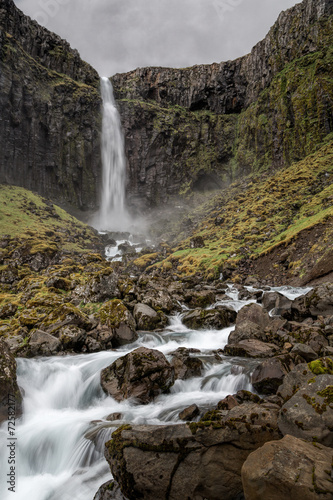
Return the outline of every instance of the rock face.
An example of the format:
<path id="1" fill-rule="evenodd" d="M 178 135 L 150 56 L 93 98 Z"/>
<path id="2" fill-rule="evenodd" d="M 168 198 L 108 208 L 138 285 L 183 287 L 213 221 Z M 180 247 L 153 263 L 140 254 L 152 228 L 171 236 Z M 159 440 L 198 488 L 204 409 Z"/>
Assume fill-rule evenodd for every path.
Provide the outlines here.
<path id="1" fill-rule="evenodd" d="M 191 190 L 206 191 L 227 185 L 237 175 L 251 171 L 253 164 L 281 167 L 312 152 L 333 127 L 330 113 L 332 97 L 330 82 L 330 53 L 328 48 L 332 42 L 332 20 L 333 6 L 331 0 L 306 0 L 286 12 L 282 13 L 264 40 L 257 44 L 250 54 L 236 60 L 182 69 L 156 68 L 141 68 L 123 75 L 115 75 L 112 80 L 118 102 L 126 140 L 125 146 L 128 159 L 128 193 L 133 206 L 155 206 L 168 201 L 170 197 L 184 195 Z M 15 183 L 49 196 L 58 201 L 69 202 L 83 208 L 94 208 L 97 204 L 100 170 L 99 132 L 101 123 L 98 75 L 68 44 L 21 13 L 11 0 L 3 0 L 0 9 L 1 74 L 0 79 L 0 181 Z M 311 135 L 307 133 L 304 115 L 311 124 Z M 319 71 L 314 73 L 311 68 L 315 62 Z"/>
<path id="2" fill-rule="evenodd" d="M 174 384 L 174 369 L 168 362 L 163 354 L 158 351 L 141 347 L 119 359 L 101 372 L 101 384 L 104 391 L 118 401 L 130 398 L 134 398 L 142 404 L 147 404 L 160 394 L 167 391 Z"/>
<path id="3" fill-rule="evenodd" d="M 9 415 L 17 418 L 21 415 L 22 409 L 22 397 L 17 383 L 16 372 L 16 362 L 14 357 L 10 352 L 9 348 L 3 340 L 0 340 L 0 423 L 8 419 Z"/>
<path id="4" fill-rule="evenodd" d="M 68 43 L 39 25 L 16 8 L 12 0 L 2 0 L 0 8 L 0 110 L 0 182 L 15 184 L 34 190 L 59 202 L 68 202 L 81 208 L 91 208 L 96 206 L 98 181 L 100 174 L 100 147 L 99 143 L 101 102 L 99 94 L 99 78 L 97 72 L 81 59 L 77 51 L 71 49 Z"/>
<path id="5" fill-rule="evenodd" d="M 242 468 L 242 481 L 246 500 L 280 500 L 284 498 L 288 498 L 307 500 L 325 499 L 330 500 L 333 496 L 333 483 L 331 478 L 332 464 L 332 449 L 313 443 L 308 443 L 288 435 L 281 440 L 267 443 L 262 447 L 249 455 Z"/>
<path id="6" fill-rule="evenodd" d="M 136 326 L 135 321 L 132 315 L 120 300 L 116 299 L 105 303 L 102 307 L 100 311 L 101 323 L 111 330 L 112 338 L 112 346 L 115 347 L 121 346 L 135 341 L 139 337 L 136 333 Z"/>
<path id="7" fill-rule="evenodd" d="M 124 495 L 130 500 L 141 498 L 148 500 L 164 499 L 183 500 L 187 498 L 206 498 L 212 500 L 234 500 L 241 497 L 242 487 L 240 474 L 241 468 L 249 453 L 266 442 L 280 437 L 276 425 L 277 410 L 270 410 L 251 403 L 246 403 L 229 411 L 229 415 L 220 421 L 192 423 L 188 425 L 156 426 L 124 426 L 113 434 L 113 439 L 106 444 L 106 456 L 113 475 L 118 482 Z"/>

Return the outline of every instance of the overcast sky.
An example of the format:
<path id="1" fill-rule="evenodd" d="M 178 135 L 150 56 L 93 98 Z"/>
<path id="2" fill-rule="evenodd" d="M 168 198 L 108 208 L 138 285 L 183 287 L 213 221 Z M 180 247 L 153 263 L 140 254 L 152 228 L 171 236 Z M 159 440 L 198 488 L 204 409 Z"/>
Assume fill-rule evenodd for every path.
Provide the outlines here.
<path id="1" fill-rule="evenodd" d="M 82 58 L 88 62 L 103 76 L 111 76 L 116 73 L 129 71 L 138 67 L 153 66 L 185 67 L 197 64 L 219 62 L 235 58 L 250 52 L 251 48 L 264 37 L 277 18 L 280 12 L 298 3 L 294 0 L 14 0 L 17 6 L 25 13 L 70 42 L 73 48 L 78 48 Z"/>

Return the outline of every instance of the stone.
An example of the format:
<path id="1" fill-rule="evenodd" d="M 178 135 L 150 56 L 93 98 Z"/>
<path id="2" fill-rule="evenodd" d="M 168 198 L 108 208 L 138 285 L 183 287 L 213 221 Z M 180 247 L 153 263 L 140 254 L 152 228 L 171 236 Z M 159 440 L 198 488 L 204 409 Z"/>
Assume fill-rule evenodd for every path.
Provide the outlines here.
<path id="1" fill-rule="evenodd" d="M 181 412 L 179 414 L 179 418 L 184 421 L 190 421 L 197 417 L 200 413 L 200 411 L 197 405 L 195 404 L 192 405 L 186 408 Z"/>
<path id="2" fill-rule="evenodd" d="M 173 384 L 175 379 L 173 368 L 162 353 L 156 350 L 141 347 L 122 357 L 101 371 L 101 386 L 105 393 L 111 396 L 117 401 L 121 401 L 125 399 L 132 398 L 142 404 L 147 404 L 160 394 L 168 391 Z"/>
<path id="3" fill-rule="evenodd" d="M 256 339 L 246 339 L 241 341 L 237 344 L 230 344 L 226 345 L 224 349 L 224 353 L 229 356 L 233 356 L 253 358 L 268 358 L 274 356 L 278 353 L 279 349 L 275 344 L 271 344 L 262 342 Z"/>
<path id="4" fill-rule="evenodd" d="M 117 347 L 131 343 L 137 340 L 138 336 L 136 332 L 136 324 L 133 316 L 120 299 L 115 299 L 104 303 L 99 312 L 99 317 L 102 325 L 104 325 L 108 328 L 111 339 L 112 347 Z M 100 338 L 98 338 L 99 342 Z"/>
<path id="5" fill-rule="evenodd" d="M 185 297 L 185 301 L 190 308 L 203 308 L 212 304 L 215 303 L 216 299 L 216 295 L 214 291 L 212 290 L 201 290 L 199 291 L 191 291 L 186 293 Z"/>
<path id="6" fill-rule="evenodd" d="M 97 492 L 94 497 L 93 500 L 127 500 L 123 495 L 117 482 L 113 480 L 110 480 L 102 485 Z"/>
<path id="7" fill-rule="evenodd" d="M 278 422 L 279 428 L 283 435 L 289 434 L 299 438 L 320 443 L 326 446 L 333 447 L 333 375 L 318 375 L 309 381 L 307 386 L 301 386 L 297 392 L 285 403 L 281 409 Z"/>
<path id="8" fill-rule="evenodd" d="M 329 500 L 333 498 L 332 466 L 332 449 L 316 443 L 308 443 L 287 434 L 283 439 L 266 443 L 260 448 L 250 454 L 243 465 L 241 472 L 245 500 L 279 500 L 283 499 L 306 500 Z"/>
<path id="9" fill-rule="evenodd" d="M 140 303 L 135 305 L 133 314 L 139 330 L 149 331 L 154 330 L 160 327 L 164 324 L 166 324 L 166 316 L 162 313 L 158 314 L 156 311 L 147 305 Z"/>
<path id="10" fill-rule="evenodd" d="M 26 346 L 20 350 L 20 355 L 24 354 L 28 357 L 43 356 L 51 356 L 57 354 L 61 349 L 61 343 L 59 339 L 52 335 L 45 332 L 41 330 L 35 330 L 30 336 L 29 340 Z"/>
<path id="11" fill-rule="evenodd" d="M 297 298 L 292 304 L 291 311 L 283 314 L 286 319 L 294 321 L 299 321 L 311 316 L 315 318 L 319 316 L 329 316 L 333 314 L 333 283 L 326 283 L 316 287 L 304 296 Z"/>
<path id="12" fill-rule="evenodd" d="M 289 399 L 302 387 L 306 387 L 311 379 L 314 380 L 314 375 L 307 363 L 301 363 L 293 368 L 290 372 L 286 374 L 281 385 L 280 385 L 278 389 L 277 394 L 285 400 L 285 401 Z"/>
<path id="13" fill-rule="evenodd" d="M 285 376 L 294 366 L 302 361 L 301 359 L 296 356 L 292 356 L 288 354 L 275 357 L 265 361 L 254 370 L 251 380 L 252 384 L 256 391 L 263 394 L 275 394 L 283 381 Z"/>
<path id="14" fill-rule="evenodd" d="M 207 309 L 196 308 L 196 309 L 186 312 L 182 319 L 183 324 L 185 324 L 189 328 L 196 330 L 197 329 L 207 328 L 222 329 L 229 326 L 235 322 L 237 315 L 235 311 L 226 308 L 212 309 L 205 310 Z"/>
<path id="15" fill-rule="evenodd" d="M 309 346 L 305 344 L 301 344 L 297 343 L 299 344 L 295 344 L 291 350 L 291 353 L 301 356 L 305 361 L 309 362 L 314 360 L 318 358 L 318 354 Z"/>
<path id="16" fill-rule="evenodd" d="M 234 500 L 242 496 L 241 468 L 248 455 L 268 441 L 281 437 L 276 425 L 278 410 L 270 410 L 253 403 L 247 403 L 234 408 L 225 416 L 220 417 L 217 411 L 210 412 L 200 421 L 187 424 L 155 426 L 137 426 L 125 425 L 113 433 L 112 438 L 105 446 L 105 455 L 114 477 L 120 485 L 123 494 L 130 500 L 141 498 L 152 500 L 167 498 L 175 500 L 183 500 L 189 498 L 206 498 L 210 500 Z"/>
<path id="17" fill-rule="evenodd" d="M 243 307 L 238 313 L 236 321 L 235 330 L 229 334 L 228 344 L 238 344 L 240 341 L 251 338 L 255 338 L 262 341 L 266 339 L 265 329 L 269 326 L 271 319 L 266 311 L 258 304 L 250 304 Z"/>
<path id="18" fill-rule="evenodd" d="M 199 358 L 190 356 L 191 350 L 184 348 L 179 348 L 173 353 L 173 357 L 170 364 L 174 367 L 175 373 L 175 378 L 178 379 L 185 380 L 194 377 L 200 377 L 204 369 L 204 366 L 202 362 Z"/>
<path id="19" fill-rule="evenodd" d="M 22 413 L 22 396 L 17 382 L 16 367 L 16 361 L 8 346 L 4 340 L 0 339 L 0 423 L 6 421 L 9 417 L 13 417 L 16 419 L 20 417 Z M 14 424 L 13 429 L 14 431 Z"/>

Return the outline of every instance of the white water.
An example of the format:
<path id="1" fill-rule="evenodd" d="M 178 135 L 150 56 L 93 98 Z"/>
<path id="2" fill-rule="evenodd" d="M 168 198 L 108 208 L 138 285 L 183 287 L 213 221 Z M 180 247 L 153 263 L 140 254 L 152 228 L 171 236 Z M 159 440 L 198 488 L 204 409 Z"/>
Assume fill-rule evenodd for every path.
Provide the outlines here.
<path id="1" fill-rule="evenodd" d="M 195 402 L 204 411 L 228 395 L 243 389 L 251 390 L 250 375 L 257 362 L 242 359 L 218 358 L 212 351 L 224 347 L 231 329 L 191 331 L 182 324 L 180 315 L 174 315 L 170 321 L 170 325 L 163 333 L 144 333 L 136 343 L 119 349 L 86 355 L 18 360 L 18 381 L 24 392 L 24 415 L 17 428 L 17 493 L 8 493 L 5 476 L 8 466 L 5 454 L 0 458 L 0 499 L 5 500 L 92 500 L 100 485 L 111 478 L 110 470 L 103 456 L 105 442 L 120 423 L 129 422 L 137 424 L 175 424 L 180 422 L 178 413 Z M 183 381 L 176 381 L 169 394 L 161 395 L 148 405 L 138 405 L 130 401 L 118 402 L 104 395 L 100 387 L 100 371 L 121 356 L 142 345 L 158 349 L 167 355 L 179 347 L 197 348 L 202 351 L 196 355 L 203 361 L 205 369 L 203 376 Z M 6 450 L 7 428 L 5 423 L 0 430 L 0 450 Z M 111 423 L 105 420 L 106 416 L 115 412 L 122 414 L 122 421 Z"/>
<path id="2" fill-rule="evenodd" d="M 102 181 L 101 202 L 100 209 L 93 224 L 99 229 L 110 230 L 124 230 L 129 224 L 129 216 L 126 209 L 125 203 L 126 159 L 124 145 L 124 140 L 119 113 L 117 109 L 113 94 L 112 84 L 108 78 L 104 77 L 100 81 L 103 104 L 102 135 L 101 140 L 102 172 Z"/>

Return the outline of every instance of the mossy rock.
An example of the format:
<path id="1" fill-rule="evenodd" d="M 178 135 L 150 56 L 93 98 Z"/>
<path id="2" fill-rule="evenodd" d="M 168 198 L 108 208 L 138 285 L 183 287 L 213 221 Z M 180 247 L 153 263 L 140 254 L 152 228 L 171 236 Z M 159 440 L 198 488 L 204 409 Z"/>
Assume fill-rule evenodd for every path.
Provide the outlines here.
<path id="1" fill-rule="evenodd" d="M 322 375 L 324 374 L 333 375 L 333 362 L 332 358 L 326 357 L 325 358 L 321 358 L 313 361 L 308 364 L 308 366 L 312 373 L 316 375 Z"/>

